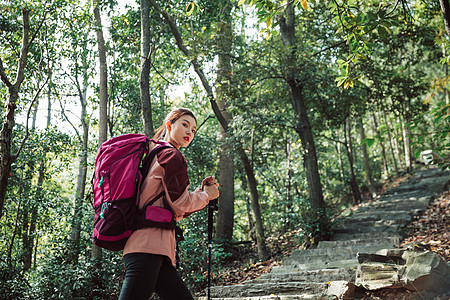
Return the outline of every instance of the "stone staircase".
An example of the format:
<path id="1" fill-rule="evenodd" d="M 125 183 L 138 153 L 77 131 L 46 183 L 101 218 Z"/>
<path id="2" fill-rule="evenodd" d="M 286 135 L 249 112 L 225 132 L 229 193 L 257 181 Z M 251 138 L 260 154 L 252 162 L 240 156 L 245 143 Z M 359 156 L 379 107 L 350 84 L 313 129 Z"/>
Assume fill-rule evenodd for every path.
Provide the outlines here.
<path id="1" fill-rule="evenodd" d="M 379 250 L 395 248 L 405 236 L 407 226 L 415 215 L 421 214 L 427 207 L 431 199 L 446 189 L 450 180 L 450 172 L 443 172 L 438 168 L 429 168 L 419 170 L 406 182 L 394 188 L 377 200 L 360 206 L 356 211 L 349 211 L 337 227 L 332 241 L 320 241 L 316 249 L 300 250 L 294 250 L 290 257 L 284 259 L 281 266 L 273 268 L 270 273 L 261 275 L 258 279 L 251 280 L 239 285 L 227 286 L 211 286 L 211 299 L 218 300 L 244 299 L 249 300 L 286 300 L 309 299 L 337 299 L 332 295 L 327 295 L 328 283 L 332 281 L 346 281 L 354 283 L 358 262 L 356 257 L 358 253 L 374 253 Z M 199 297 L 198 300 L 206 300 L 208 297 Z"/>

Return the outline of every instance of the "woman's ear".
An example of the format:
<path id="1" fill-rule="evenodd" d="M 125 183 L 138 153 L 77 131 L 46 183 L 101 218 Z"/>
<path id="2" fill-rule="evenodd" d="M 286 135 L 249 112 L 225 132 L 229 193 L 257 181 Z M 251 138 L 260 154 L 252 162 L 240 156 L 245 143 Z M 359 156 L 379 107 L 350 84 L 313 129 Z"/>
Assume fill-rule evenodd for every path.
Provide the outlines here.
<path id="1" fill-rule="evenodd" d="M 170 120 L 166 122 L 166 127 L 169 132 L 170 132 L 171 128 L 171 121 Z"/>

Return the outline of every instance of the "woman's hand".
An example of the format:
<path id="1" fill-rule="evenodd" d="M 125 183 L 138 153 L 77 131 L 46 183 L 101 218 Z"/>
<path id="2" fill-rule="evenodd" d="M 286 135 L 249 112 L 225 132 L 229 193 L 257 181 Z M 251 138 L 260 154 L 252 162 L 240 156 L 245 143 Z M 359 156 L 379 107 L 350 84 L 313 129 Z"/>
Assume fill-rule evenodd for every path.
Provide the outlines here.
<path id="1" fill-rule="evenodd" d="M 202 188 L 209 196 L 209 200 L 212 200 L 218 198 L 220 193 L 219 192 L 218 187 L 219 185 L 216 180 L 214 176 L 213 176 L 205 178 L 202 182 Z"/>

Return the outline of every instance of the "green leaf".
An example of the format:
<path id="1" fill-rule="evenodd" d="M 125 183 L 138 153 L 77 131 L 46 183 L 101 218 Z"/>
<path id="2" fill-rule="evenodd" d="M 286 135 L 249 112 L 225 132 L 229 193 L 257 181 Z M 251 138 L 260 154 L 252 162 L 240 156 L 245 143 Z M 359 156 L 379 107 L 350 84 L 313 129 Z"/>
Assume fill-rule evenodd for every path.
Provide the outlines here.
<path id="1" fill-rule="evenodd" d="M 443 116 L 444 115 L 439 115 L 434 119 L 433 124 L 435 125 L 440 121 Z"/>
<path id="2" fill-rule="evenodd" d="M 239 6 L 243 5 L 244 4 L 246 0 L 239 0 L 238 5 Z"/>
<path id="3" fill-rule="evenodd" d="M 383 26 L 378 26 L 379 27 L 377 29 L 378 33 L 383 40 L 386 40 L 388 37 L 388 33 L 385 27 Z"/>
<path id="4" fill-rule="evenodd" d="M 416 150 L 415 154 L 415 158 L 418 158 L 419 157 L 421 152 L 422 152 L 422 148 L 420 148 Z"/>
<path id="5" fill-rule="evenodd" d="M 365 143 L 370 147 L 374 144 L 376 140 L 373 138 L 366 138 L 361 141 L 361 145 Z"/>

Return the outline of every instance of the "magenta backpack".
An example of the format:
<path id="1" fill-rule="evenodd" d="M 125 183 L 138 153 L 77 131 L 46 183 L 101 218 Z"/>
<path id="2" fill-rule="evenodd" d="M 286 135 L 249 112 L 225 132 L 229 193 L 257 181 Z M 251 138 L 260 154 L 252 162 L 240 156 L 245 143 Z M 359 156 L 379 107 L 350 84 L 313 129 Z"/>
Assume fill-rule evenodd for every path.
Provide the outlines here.
<path id="1" fill-rule="evenodd" d="M 138 134 L 127 134 L 112 138 L 102 144 L 98 151 L 95 162 L 93 181 L 94 208 L 95 212 L 93 235 L 92 237 L 95 244 L 106 249 L 116 251 L 122 250 L 134 230 L 151 226 L 174 229 L 176 225 L 173 214 L 166 200 L 164 190 L 142 209 L 138 208 L 141 183 L 147 174 L 151 163 L 156 154 L 162 149 L 170 147 L 166 142 L 158 141 L 153 149 L 149 151 L 150 140 L 144 135 Z M 152 206 L 154 202 L 163 196 L 164 207 Z"/>

